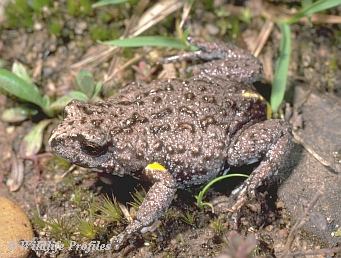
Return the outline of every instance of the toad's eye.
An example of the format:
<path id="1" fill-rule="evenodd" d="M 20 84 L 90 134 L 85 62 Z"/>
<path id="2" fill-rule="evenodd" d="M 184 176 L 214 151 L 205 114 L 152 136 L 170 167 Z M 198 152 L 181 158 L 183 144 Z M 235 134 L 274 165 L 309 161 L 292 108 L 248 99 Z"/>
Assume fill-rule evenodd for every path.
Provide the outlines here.
<path id="1" fill-rule="evenodd" d="M 102 146 L 93 142 L 87 141 L 83 141 L 82 144 L 82 148 L 84 152 L 88 155 L 93 156 L 98 156 L 102 154 L 106 151 L 106 145 Z"/>

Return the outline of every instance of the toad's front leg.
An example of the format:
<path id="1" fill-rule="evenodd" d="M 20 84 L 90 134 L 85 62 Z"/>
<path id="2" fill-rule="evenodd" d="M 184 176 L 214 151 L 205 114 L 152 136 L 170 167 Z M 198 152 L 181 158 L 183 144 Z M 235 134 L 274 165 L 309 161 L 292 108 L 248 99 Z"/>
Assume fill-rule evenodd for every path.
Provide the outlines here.
<path id="1" fill-rule="evenodd" d="M 172 201 L 177 188 L 176 187 L 176 182 L 172 176 L 162 165 L 155 163 L 149 165 L 143 170 L 142 177 L 143 180 L 153 183 L 153 186 L 149 190 L 140 207 L 133 222 L 128 225 L 126 229 L 115 238 L 112 243 L 115 250 L 118 250 L 123 243 L 134 233 L 139 231 L 142 232 L 147 232 L 149 227 L 162 215 L 163 215 L 168 208 Z"/>
<path id="2" fill-rule="evenodd" d="M 210 80 L 217 80 L 221 79 L 243 83 L 252 83 L 259 80 L 261 78 L 263 69 L 261 62 L 249 52 L 236 46 L 231 44 L 214 42 L 210 43 L 197 41 L 190 37 L 187 38 L 189 43 L 199 48 L 197 51 L 185 53 L 181 55 L 162 58 L 158 61 L 162 63 L 172 63 L 186 60 L 193 61 L 201 60 L 207 62 L 200 63 L 187 69 L 188 72 L 193 72 L 193 75 Z"/>
<path id="3" fill-rule="evenodd" d="M 229 154 L 228 163 L 232 166 L 238 167 L 245 164 L 251 164 L 258 161 L 261 161 L 258 167 L 252 172 L 250 176 L 233 194 L 237 196 L 237 203 L 231 208 L 234 210 L 238 210 L 249 198 L 251 199 L 255 197 L 256 188 L 272 176 L 275 175 L 286 165 L 291 148 L 292 142 L 291 126 L 287 123 L 281 120 L 267 120 L 253 125 L 243 131 L 233 140 L 229 150 Z"/>

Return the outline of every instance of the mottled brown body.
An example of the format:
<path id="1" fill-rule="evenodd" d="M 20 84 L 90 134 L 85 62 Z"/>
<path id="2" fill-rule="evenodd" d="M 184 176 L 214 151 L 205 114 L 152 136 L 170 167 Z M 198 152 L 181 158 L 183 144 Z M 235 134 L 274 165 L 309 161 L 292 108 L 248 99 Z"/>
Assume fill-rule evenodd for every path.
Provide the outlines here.
<path id="1" fill-rule="evenodd" d="M 83 142 L 83 157 L 72 154 L 66 158 L 73 163 L 101 171 L 119 175 L 130 174 L 139 177 L 143 169 L 149 164 L 155 162 L 162 164 L 174 176 L 178 187 L 187 187 L 204 183 L 214 178 L 227 167 L 228 151 L 233 136 L 244 126 L 249 126 L 266 119 L 266 104 L 258 98 L 244 98 L 243 92 L 252 92 L 256 93 L 252 86 L 246 84 L 210 82 L 204 79 L 189 80 L 175 79 L 155 81 L 150 84 L 141 84 L 135 83 L 122 90 L 115 98 L 93 104 L 87 104 L 77 101 L 72 101 L 65 109 L 65 120 L 58 130 L 67 134 L 66 142 L 58 145 L 56 149 L 68 146 L 75 150 L 79 148 L 78 144 Z M 86 151 L 88 140 L 99 145 L 103 148 L 92 158 L 87 157 L 93 150 Z M 70 119 L 71 125 L 67 123 Z"/>
<path id="2" fill-rule="evenodd" d="M 289 125 L 280 120 L 266 120 L 266 103 L 250 83 L 260 78 L 262 70 L 260 62 L 246 51 L 231 45 L 215 43 L 203 43 L 190 41 L 199 47 L 198 51 L 162 60 L 172 62 L 182 60 L 203 60 L 208 62 L 195 66 L 192 70 L 194 76 L 189 79 L 166 79 L 153 82 L 149 84 L 134 83 L 123 89 L 113 98 L 93 104 L 87 104 L 74 100 L 64 108 L 64 120 L 53 132 L 50 139 L 50 145 L 55 152 L 72 163 L 99 171 L 120 175 L 129 175 L 154 183 L 139 210 L 136 219 L 114 240 L 116 249 L 134 232 L 140 230 L 144 231 L 154 221 L 159 218 L 168 207 L 177 188 L 185 188 L 206 183 L 225 171 L 231 166 L 239 166 L 261 161 L 259 165 L 239 189 L 239 198 L 233 209 L 237 209 L 250 197 L 254 197 L 256 188 L 265 180 L 278 172 L 285 162 L 291 147 L 291 130 Z M 160 170 L 148 164 L 157 163 L 163 166 Z"/>

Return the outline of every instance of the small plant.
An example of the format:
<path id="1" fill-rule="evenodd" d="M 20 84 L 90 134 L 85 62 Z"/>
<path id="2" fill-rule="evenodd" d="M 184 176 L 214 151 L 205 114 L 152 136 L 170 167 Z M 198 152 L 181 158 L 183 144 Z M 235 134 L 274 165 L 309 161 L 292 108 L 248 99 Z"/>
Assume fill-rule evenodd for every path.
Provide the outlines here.
<path id="1" fill-rule="evenodd" d="M 90 34 L 92 39 L 97 41 L 98 40 L 104 40 L 109 38 L 111 34 L 111 31 L 108 30 L 108 28 L 102 27 L 96 24 L 90 27 Z"/>
<path id="2" fill-rule="evenodd" d="M 71 199 L 72 207 L 73 210 L 64 215 L 59 218 L 55 218 L 45 219 L 40 216 L 36 210 L 33 214 L 33 220 L 35 228 L 40 231 L 44 231 L 46 237 L 55 239 L 57 241 L 68 244 L 71 239 L 78 242 L 90 241 L 98 238 L 99 234 L 105 233 L 109 224 L 116 222 L 122 219 L 122 214 L 114 201 L 114 203 L 107 197 L 99 196 L 101 197 L 94 197 L 92 193 L 90 193 L 86 190 L 79 187 L 74 190 L 74 195 Z"/>
<path id="3" fill-rule="evenodd" d="M 179 239 L 180 243 L 183 243 L 181 244 L 186 245 L 186 242 L 183 237 L 182 234 L 179 234 Z"/>
<path id="4" fill-rule="evenodd" d="M 18 98 L 22 100 L 36 105 L 40 107 L 45 114 L 51 117 L 55 116 L 54 115 L 54 110 L 50 106 L 50 100 L 47 95 L 41 96 L 39 90 L 37 86 L 33 84 L 24 66 L 19 63 L 15 62 L 12 67 L 12 72 L 0 68 L 0 87 L 4 90 Z M 26 111 L 28 106 L 26 105 L 23 109 L 25 112 L 22 112 L 23 114 L 28 111 Z M 35 114 L 38 110 L 33 108 Z M 24 117 L 23 120 L 27 119 L 29 117 Z M 7 110 L 4 111 L 7 112 Z"/>
<path id="5" fill-rule="evenodd" d="M 83 219 L 84 218 L 77 217 L 78 223 L 77 221 L 77 226 L 81 237 L 86 241 L 90 241 L 94 239 L 96 237 L 99 230 L 99 229 L 95 224 L 93 218 L 93 212 L 91 208 L 89 210 L 89 216 Z"/>
<path id="6" fill-rule="evenodd" d="M 50 219 L 52 220 L 46 221 L 45 220 L 45 224 L 49 227 L 49 231 L 52 235 L 56 237 L 61 238 L 65 237 L 66 235 L 70 235 L 71 233 L 72 228 L 72 224 L 69 219 L 68 219 L 64 217 L 59 218 L 61 219 L 55 218 Z"/>
<path id="7" fill-rule="evenodd" d="M 134 211 L 138 211 L 138 210 L 142 203 L 145 196 L 146 196 L 146 192 L 144 188 L 142 188 L 142 193 L 140 192 L 136 189 L 135 188 L 135 192 L 132 194 L 131 195 L 133 199 L 133 201 L 128 203 L 130 205 L 136 210 Z"/>
<path id="8" fill-rule="evenodd" d="M 24 27 L 27 28 L 33 28 L 35 17 L 42 15 L 44 6 L 51 7 L 53 1 L 45 0 L 33 0 L 29 1 L 23 0 L 17 0 L 15 1 L 8 1 L 5 7 L 5 12 L 7 19 L 8 26 L 14 28 Z"/>
<path id="9" fill-rule="evenodd" d="M 32 82 L 24 66 L 17 62 L 13 64 L 12 72 L 0 68 L 0 87 L 14 96 L 25 102 L 23 105 L 15 108 L 5 110 L 1 118 L 6 122 L 17 122 L 22 121 L 39 112 L 39 110 L 35 107 L 26 103 L 36 104 L 47 116 L 52 117 L 54 116 L 56 110 L 60 111 L 67 103 L 73 99 L 76 99 L 87 102 L 98 101 L 98 95 L 102 87 L 102 83 L 98 82 L 95 86 L 94 80 L 90 72 L 83 70 L 80 71 L 77 76 L 77 81 L 81 91 L 72 91 L 69 95 L 63 96 L 51 103 L 49 96 L 45 95 L 40 95 L 38 87 L 34 84 Z M 19 118 L 15 116 L 11 116 L 8 114 L 21 114 Z"/>
<path id="10" fill-rule="evenodd" d="M 139 77 L 138 81 L 139 80 L 141 80 L 146 82 L 150 82 L 151 80 L 151 76 L 156 70 L 156 68 L 149 65 L 144 61 L 140 61 L 138 66 L 133 65 L 132 68 L 138 73 Z"/>
<path id="11" fill-rule="evenodd" d="M 84 194 L 83 191 L 80 187 L 76 187 L 74 190 L 72 195 L 71 196 L 71 201 L 72 201 L 78 204 L 82 204 L 81 203 L 83 199 Z"/>
<path id="12" fill-rule="evenodd" d="M 46 226 L 46 222 L 42 219 L 40 218 L 39 213 L 36 209 L 35 211 L 34 209 L 32 219 L 33 224 L 34 224 L 38 227 L 36 228 L 42 229 Z"/>
<path id="13" fill-rule="evenodd" d="M 5 28 L 11 29 L 26 28 L 29 30 L 34 30 L 35 24 L 39 24 L 43 28 L 47 28 L 51 34 L 62 40 L 62 37 L 74 36 L 76 32 L 75 27 L 69 25 L 69 21 L 67 24 L 65 21 L 83 20 L 86 18 L 87 27 L 92 29 L 90 35 L 93 40 L 107 40 L 115 37 L 116 32 L 113 35 L 113 29 L 109 21 L 114 19 L 110 13 L 110 10 L 103 8 L 100 10 L 94 10 L 92 6 L 94 0 L 70 0 L 55 2 L 57 1 L 45 0 L 18 0 L 14 1 L 5 1 L 4 7 L 4 11 L 6 18 L 3 22 Z M 119 18 L 123 18 L 125 16 L 119 11 Z M 124 28 L 119 26 L 117 30 L 121 32 Z M 126 8 L 122 5 L 116 8 Z M 86 30 L 87 35 L 88 30 Z"/>
<path id="14" fill-rule="evenodd" d="M 221 233 L 225 227 L 224 223 L 222 223 L 222 221 L 218 218 L 214 218 L 210 224 L 211 228 L 212 228 L 219 233 Z"/>
<path id="15" fill-rule="evenodd" d="M 213 11 L 219 19 L 217 20 L 216 25 L 220 28 L 220 32 L 219 34 L 223 36 L 227 34 L 229 34 L 234 38 L 236 38 L 240 32 L 240 22 L 248 23 L 251 21 L 252 15 L 249 9 L 245 9 L 242 13 L 238 15 L 234 15 L 229 12 L 228 9 L 223 6 L 222 6 L 218 8 L 213 8 L 212 12 Z"/>
<path id="16" fill-rule="evenodd" d="M 87 102 L 93 102 L 99 99 L 98 95 L 102 87 L 102 83 L 98 82 L 95 86 L 94 80 L 90 72 L 83 70 L 80 71 L 77 76 L 77 81 L 81 91 L 73 91 L 68 95 L 62 96 L 51 103 L 49 96 L 40 94 L 39 89 L 31 80 L 25 67 L 16 61 L 12 68 L 12 72 L 0 68 L 0 87 L 4 90 L 23 101 L 23 103 L 19 106 L 12 108 L 5 109 L 1 116 L 1 119 L 6 122 L 18 122 L 23 121 L 37 114 L 42 111 L 46 115 L 49 117 L 55 117 L 56 111 L 60 111 L 67 103 L 73 99 L 76 99 Z M 51 120 L 46 119 L 41 121 L 35 126 L 31 130 L 24 138 L 20 147 L 20 157 L 31 157 L 37 154 L 41 148 L 44 130 L 51 121 Z"/>
<path id="17" fill-rule="evenodd" d="M 223 258 L 227 257 L 234 258 L 251 258 L 253 257 L 253 253 L 257 246 L 257 242 L 256 237 L 254 234 L 250 234 L 244 239 L 241 235 L 234 231 L 233 231 L 229 234 L 228 241 L 229 247 L 223 249 L 222 254 L 218 257 Z M 225 256 L 226 253 L 229 256 Z"/>
<path id="18" fill-rule="evenodd" d="M 335 237 L 341 237 L 341 229 L 337 230 L 339 231 L 333 232 L 332 231 L 332 236 Z"/>
<path id="19" fill-rule="evenodd" d="M 121 220 L 122 220 L 122 213 L 118 205 L 117 204 L 116 200 L 110 200 L 108 196 L 103 196 L 102 198 L 101 196 L 98 202 L 102 205 L 96 205 L 95 203 L 95 207 L 101 212 L 101 214 L 95 216 L 97 217 L 105 220 L 111 222 L 117 222 Z"/>
<path id="20" fill-rule="evenodd" d="M 189 211 L 186 211 L 185 214 L 181 214 L 181 218 L 184 223 L 185 221 L 185 223 L 190 225 L 193 226 L 194 224 L 195 219 L 194 214 Z"/>
<path id="21" fill-rule="evenodd" d="M 95 85 L 93 76 L 92 75 L 89 71 L 85 70 L 81 70 L 77 75 L 77 82 L 81 90 L 82 91 L 74 91 L 70 93 L 70 97 L 74 99 L 80 100 L 86 102 L 95 102 L 99 100 L 98 94 L 99 94 L 102 88 L 102 82 L 100 81 Z"/>
<path id="22" fill-rule="evenodd" d="M 52 34 L 57 36 L 58 37 L 62 35 L 62 31 L 65 25 L 64 21 L 63 20 L 59 18 L 54 18 L 56 19 L 51 19 L 51 21 L 48 25 L 49 32 Z"/>
<path id="23" fill-rule="evenodd" d="M 84 16 L 90 13 L 92 9 L 91 8 L 91 0 L 67 0 L 68 12 L 70 15 L 75 16 Z"/>
<path id="24" fill-rule="evenodd" d="M 248 175 L 242 174 L 230 174 L 222 176 L 216 178 L 208 183 L 199 193 L 195 198 L 197 199 L 197 206 L 202 210 L 204 206 L 208 206 L 211 207 L 212 210 L 214 210 L 212 205 L 210 203 L 204 202 L 202 200 L 205 193 L 208 189 L 210 187 L 215 183 L 221 180 L 226 178 L 238 176 L 245 177 L 249 177 Z"/>

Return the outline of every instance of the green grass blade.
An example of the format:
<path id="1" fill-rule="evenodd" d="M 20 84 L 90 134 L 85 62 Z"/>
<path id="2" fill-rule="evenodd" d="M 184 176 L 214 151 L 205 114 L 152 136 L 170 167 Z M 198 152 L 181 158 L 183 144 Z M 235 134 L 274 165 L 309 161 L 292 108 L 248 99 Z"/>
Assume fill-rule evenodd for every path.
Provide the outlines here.
<path id="1" fill-rule="evenodd" d="M 290 58 L 290 51 L 291 44 L 290 31 L 290 26 L 286 24 L 281 23 L 280 26 L 282 37 L 280 46 L 280 50 L 279 57 L 277 61 L 272 90 L 270 100 L 270 104 L 273 112 L 277 112 L 279 106 L 283 100 L 286 87 Z"/>
<path id="2" fill-rule="evenodd" d="M 112 46 L 125 47 L 136 47 L 153 46 L 170 47 L 178 49 L 182 49 L 186 47 L 185 43 L 180 39 L 171 37 L 157 36 L 141 36 L 139 37 L 129 38 L 118 40 L 107 41 L 101 42 L 103 44 Z"/>
<path id="3" fill-rule="evenodd" d="M 43 98 L 42 98 L 36 85 L 28 83 L 24 80 L 11 72 L 3 69 L 0 69 L 0 87 L 2 88 L 13 95 L 21 99 L 35 104 L 39 106 L 43 109 L 45 109 Z"/>
<path id="4" fill-rule="evenodd" d="M 97 2 L 93 4 L 92 3 L 92 8 L 102 7 L 103 6 L 113 4 L 113 5 L 123 3 L 128 2 L 128 0 L 102 0 Z"/>
<path id="5" fill-rule="evenodd" d="M 308 17 L 315 13 L 337 6 L 341 4 L 341 0 L 319 0 L 308 6 L 294 16 L 288 19 L 282 21 L 280 22 L 287 23 L 293 23 L 298 21 L 303 17 L 307 16 Z"/>
<path id="6" fill-rule="evenodd" d="M 246 177 L 248 178 L 250 176 L 243 174 L 228 174 L 216 178 L 211 181 L 206 185 L 204 187 L 199 193 L 197 196 L 195 196 L 197 200 L 197 206 L 201 209 L 203 209 L 203 206 L 205 205 L 212 206 L 208 203 L 203 203 L 202 200 L 205 193 L 209 187 L 210 187 L 217 182 L 224 179 L 231 177 L 241 176 L 242 177 Z"/>

